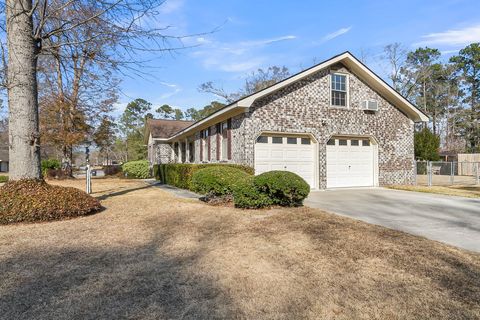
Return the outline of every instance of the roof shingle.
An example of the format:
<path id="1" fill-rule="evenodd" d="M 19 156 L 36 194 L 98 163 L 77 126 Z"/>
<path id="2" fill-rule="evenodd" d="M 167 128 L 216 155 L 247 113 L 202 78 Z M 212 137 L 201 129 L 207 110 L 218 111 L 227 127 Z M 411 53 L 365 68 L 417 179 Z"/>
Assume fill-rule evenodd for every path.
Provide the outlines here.
<path id="1" fill-rule="evenodd" d="M 172 136 L 176 133 L 184 129 L 194 123 L 194 121 L 175 120 L 161 119 L 147 119 L 147 125 L 149 130 L 153 138 L 168 138 Z"/>

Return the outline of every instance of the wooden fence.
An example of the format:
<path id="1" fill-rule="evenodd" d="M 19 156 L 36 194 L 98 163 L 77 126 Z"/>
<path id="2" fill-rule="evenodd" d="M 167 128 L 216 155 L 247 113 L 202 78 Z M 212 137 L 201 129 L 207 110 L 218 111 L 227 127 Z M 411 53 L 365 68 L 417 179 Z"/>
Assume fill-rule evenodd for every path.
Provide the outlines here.
<path id="1" fill-rule="evenodd" d="M 480 162 L 480 153 L 477 153 L 473 154 L 458 154 L 458 174 L 467 176 L 468 175 L 476 175 L 476 164 L 473 164 Z"/>

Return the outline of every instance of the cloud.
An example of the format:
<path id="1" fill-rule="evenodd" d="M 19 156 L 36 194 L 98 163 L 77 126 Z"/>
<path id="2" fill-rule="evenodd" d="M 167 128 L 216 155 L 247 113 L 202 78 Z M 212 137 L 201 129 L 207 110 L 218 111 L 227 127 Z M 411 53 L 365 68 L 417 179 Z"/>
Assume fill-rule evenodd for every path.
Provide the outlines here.
<path id="1" fill-rule="evenodd" d="M 163 3 L 162 3 L 159 9 L 160 12 L 164 14 L 170 14 L 182 8 L 184 3 L 184 0 L 167 0 Z"/>
<path id="2" fill-rule="evenodd" d="M 480 41 L 480 24 L 470 26 L 460 29 L 448 30 L 443 32 L 433 33 L 428 34 L 421 37 L 422 39 L 421 41 L 414 44 L 414 46 L 425 45 L 440 45 L 451 46 L 466 45 L 471 43 Z"/>
<path id="3" fill-rule="evenodd" d="M 349 27 L 344 27 L 337 30 L 324 36 L 320 41 L 320 43 L 323 43 L 329 41 L 342 35 L 345 34 L 350 31 L 352 27 L 351 26 Z"/>
<path id="4" fill-rule="evenodd" d="M 265 39 L 234 42 L 223 42 L 215 41 L 201 37 L 196 38 L 196 42 L 200 45 L 200 49 L 192 53 L 193 56 L 201 60 L 202 65 L 206 68 L 211 69 L 215 69 L 227 72 L 245 72 L 257 68 L 268 59 L 268 55 L 263 50 L 271 45 L 279 42 L 295 40 L 297 37 L 293 35 L 286 35 L 284 36 L 274 37 Z"/>
<path id="5" fill-rule="evenodd" d="M 182 90 L 178 85 L 165 82 L 160 82 L 160 84 L 167 87 L 172 89 L 171 91 L 166 93 L 162 94 L 159 98 L 163 100 L 171 97 L 182 91 Z"/>

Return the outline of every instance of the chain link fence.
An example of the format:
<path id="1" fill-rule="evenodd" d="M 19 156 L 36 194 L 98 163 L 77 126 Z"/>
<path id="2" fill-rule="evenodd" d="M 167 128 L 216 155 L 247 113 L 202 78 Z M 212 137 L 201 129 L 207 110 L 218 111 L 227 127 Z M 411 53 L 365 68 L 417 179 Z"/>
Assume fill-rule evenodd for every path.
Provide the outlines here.
<path id="1" fill-rule="evenodd" d="M 433 186 L 464 185 L 480 185 L 480 162 L 455 162 L 433 161 L 416 161 L 416 185 Z"/>

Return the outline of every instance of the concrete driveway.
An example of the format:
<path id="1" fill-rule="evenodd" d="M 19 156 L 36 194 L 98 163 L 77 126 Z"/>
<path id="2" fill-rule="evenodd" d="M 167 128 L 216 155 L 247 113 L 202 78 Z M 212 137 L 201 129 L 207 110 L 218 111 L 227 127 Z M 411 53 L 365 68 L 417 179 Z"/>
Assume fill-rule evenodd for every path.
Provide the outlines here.
<path id="1" fill-rule="evenodd" d="M 305 205 L 383 226 L 422 236 L 473 251 L 480 252 L 480 200 L 460 197 L 456 197 L 422 193 L 375 188 L 376 189 L 344 189 L 321 191 L 313 191 L 305 201 Z"/>

